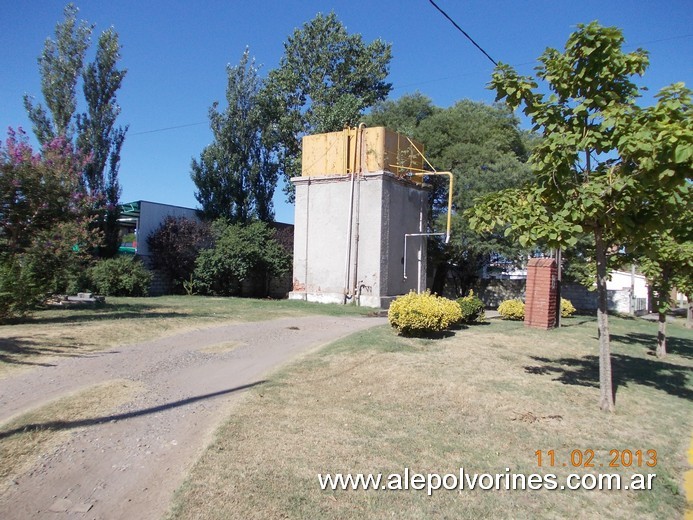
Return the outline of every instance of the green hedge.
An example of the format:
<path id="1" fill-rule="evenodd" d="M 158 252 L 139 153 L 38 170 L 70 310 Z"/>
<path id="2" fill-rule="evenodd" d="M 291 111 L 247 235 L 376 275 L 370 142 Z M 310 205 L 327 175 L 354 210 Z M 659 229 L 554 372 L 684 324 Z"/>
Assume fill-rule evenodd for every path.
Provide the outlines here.
<path id="1" fill-rule="evenodd" d="M 119 256 L 111 259 L 100 260 L 90 269 L 90 277 L 93 284 L 93 290 L 98 294 L 106 296 L 147 296 L 152 279 L 152 275 L 138 259 L 126 256 Z"/>

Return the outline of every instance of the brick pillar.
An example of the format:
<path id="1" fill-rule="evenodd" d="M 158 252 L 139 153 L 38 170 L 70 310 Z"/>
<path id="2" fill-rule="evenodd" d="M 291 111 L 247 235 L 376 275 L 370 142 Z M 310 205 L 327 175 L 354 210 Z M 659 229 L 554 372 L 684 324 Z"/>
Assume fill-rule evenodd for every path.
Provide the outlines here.
<path id="1" fill-rule="evenodd" d="M 557 297 L 557 266 L 554 259 L 544 258 L 533 258 L 529 260 L 527 271 L 527 277 L 525 311 L 525 325 L 531 327 L 545 329 L 556 327 Z"/>

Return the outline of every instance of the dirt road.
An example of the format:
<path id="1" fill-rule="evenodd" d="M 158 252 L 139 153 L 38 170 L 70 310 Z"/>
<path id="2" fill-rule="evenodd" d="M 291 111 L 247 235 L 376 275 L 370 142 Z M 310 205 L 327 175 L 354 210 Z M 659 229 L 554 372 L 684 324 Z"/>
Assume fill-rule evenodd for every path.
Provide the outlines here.
<path id="1" fill-rule="evenodd" d="M 67 422 L 57 427 L 70 431 L 70 439 L 57 449 L 43 455 L 30 471 L 20 476 L 0 498 L 0 517 L 4 519 L 26 519 L 37 518 L 142 519 L 159 518 L 167 509 L 171 496 L 200 452 L 211 439 L 213 431 L 232 411 L 233 402 L 248 388 L 262 383 L 272 369 L 294 357 L 356 331 L 387 322 L 384 318 L 310 316 L 212 327 L 144 343 L 121 347 L 76 358 L 63 358 L 53 366 L 40 367 L 0 381 L 0 422 L 70 392 L 112 379 L 125 379 L 145 385 L 146 390 L 114 413 L 101 415 L 86 421 Z M 231 343 L 231 350 L 208 348 Z"/>

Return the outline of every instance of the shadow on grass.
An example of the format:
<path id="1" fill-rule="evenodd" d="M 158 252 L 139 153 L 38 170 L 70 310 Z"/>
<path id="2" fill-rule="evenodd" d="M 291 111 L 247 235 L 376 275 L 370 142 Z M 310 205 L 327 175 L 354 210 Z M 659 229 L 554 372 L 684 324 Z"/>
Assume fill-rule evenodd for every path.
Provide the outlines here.
<path id="1" fill-rule="evenodd" d="M 104 423 L 125 420 L 187 405 L 202 400 L 210 399 L 215 397 L 245 390 L 266 383 L 266 380 L 261 380 L 253 383 L 239 386 L 216 392 L 205 394 L 131 412 L 72 421 L 53 421 L 29 424 L 14 428 L 4 431 L 0 430 L 0 439 L 2 439 L 26 432 L 47 430 L 54 431 L 66 430 L 96 425 Z"/>
<path id="2" fill-rule="evenodd" d="M 596 317 L 592 316 L 582 315 L 576 315 L 570 318 L 561 318 L 561 328 L 565 328 L 579 326 L 583 325 L 587 323 L 596 323 Z"/>
<path id="3" fill-rule="evenodd" d="M 28 317 L 12 321 L 8 324 L 54 324 L 117 320 L 139 318 L 147 319 L 181 317 L 188 316 L 188 313 L 172 311 L 168 312 L 154 311 L 162 306 L 143 304 L 134 305 L 130 304 L 107 304 L 99 307 L 90 307 L 60 308 L 50 309 L 51 314 L 46 316 L 45 311 L 39 311 Z"/>
<path id="4" fill-rule="evenodd" d="M 66 349 L 76 349 L 76 346 L 62 345 L 59 347 L 42 345 L 38 342 L 20 337 L 9 337 L 5 338 L 0 338 L 0 363 L 40 366 L 57 366 L 53 364 L 22 360 L 21 357 L 32 356 L 48 355 L 66 357 L 82 357 L 84 354 L 66 352 Z M 63 338 L 68 340 L 70 338 Z"/>
<path id="5" fill-rule="evenodd" d="M 637 333 L 628 333 L 624 335 L 610 335 L 612 341 L 618 342 L 627 345 L 636 345 L 641 346 L 648 350 L 648 354 L 654 354 L 656 350 L 657 338 L 657 334 Z M 693 341 L 669 335 L 667 335 L 666 344 L 666 349 L 668 354 L 675 354 L 688 359 L 693 359 Z"/>
<path id="6" fill-rule="evenodd" d="M 461 325 L 456 325 L 447 330 L 433 332 L 419 333 L 399 333 L 400 336 L 406 338 L 420 339 L 435 340 L 447 338 L 455 336 L 457 331 L 463 330 L 467 328 L 467 326 Z"/>
<path id="7" fill-rule="evenodd" d="M 690 368 L 672 364 L 659 360 L 652 360 L 620 354 L 612 354 L 612 369 L 614 398 L 620 387 L 624 387 L 631 383 L 648 386 L 666 392 L 671 395 L 693 401 L 693 391 L 687 385 Z M 599 357 L 591 355 L 580 358 L 564 358 L 552 359 L 535 356 L 530 357 L 543 365 L 536 366 L 524 366 L 525 372 L 536 375 L 543 375 L 552 374 L 557 376 L 554 380 L 569 385 L 599 387 Z"/>

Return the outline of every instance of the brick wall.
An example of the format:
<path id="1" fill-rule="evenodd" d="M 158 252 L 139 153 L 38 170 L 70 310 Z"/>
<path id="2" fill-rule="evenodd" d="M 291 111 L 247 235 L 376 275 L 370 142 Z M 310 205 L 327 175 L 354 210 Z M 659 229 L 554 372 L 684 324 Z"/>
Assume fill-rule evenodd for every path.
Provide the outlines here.
<path id="1" fill-rule="evenodd" d="M 555 260 L 546 258 L 534 258 L 529 260 L 527 270 L 527 278 L 525 312 L 525 325 L 537 328 L 548 329 L 556 326 L 557 295 L 557 268 Z"/>

